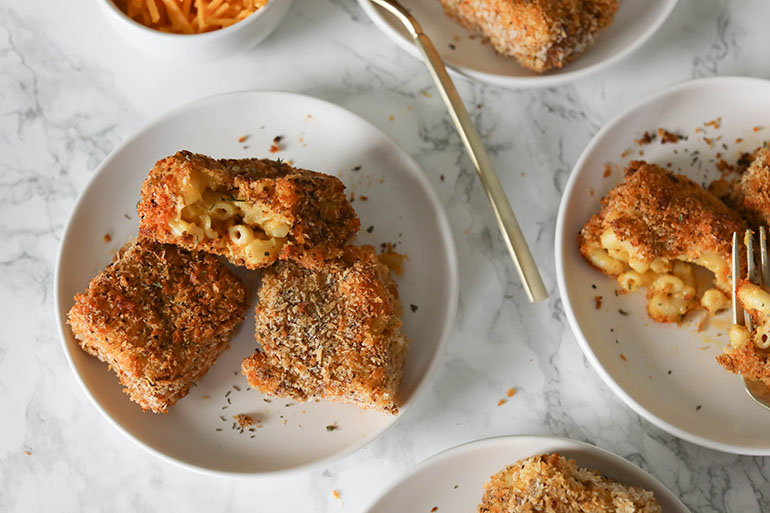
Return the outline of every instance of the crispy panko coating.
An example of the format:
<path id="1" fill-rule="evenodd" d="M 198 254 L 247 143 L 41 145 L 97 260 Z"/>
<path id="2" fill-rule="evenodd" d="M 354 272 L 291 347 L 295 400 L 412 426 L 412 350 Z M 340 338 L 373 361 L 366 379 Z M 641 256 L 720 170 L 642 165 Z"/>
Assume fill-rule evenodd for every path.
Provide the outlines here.
<path id="1" fill-rule="evenodd" d="M 256 339 L 262 347 L 243 361 L 242 371 L 251 386 L 266 394 L 303 401 L 315 398 L 354 404 L 363 409 L 373 409 L 394 414 L 398 412 L 397 393 L 401 378 L 407 341 L 401 330 L 401 307 L 395 282 L 390 278 L 390 269 L 379 261 L 373 246 L 348 246 L 341 260 L 329 261 L 321 268 L 307 269 L 291 262 L 280 262 L 263 272 L 256 313 Z"/>
<path id="2" fill-rule="evenodd" d="M 574 59 L 593 43 L 598 31 L 610 25 L 618 7 L 618 0 L 440 0 L 447 14 L 469 29 L 488 37 L 496 51 L 501 54 L 515 57 L 521 65 L 537 72 L 560 68 Z"/>
<path id="3" fill-rule="evenodd" d="M 762 148 L 753 153 L 750 165 L 730 187 L 729 194 L 725 199 L 726 203 L 734 208 L 750 221 L 753 227 L 757 227 L 761 225 L 770 226 L 770 149 Z"/>
<path id="4" fill-rule="evenodd" d="M 591 258 L 591 253 L 602 246 L 602 236 L 611 233 L 630 257 L 630 266 L 650 267 L 657 259 L 667 262 L 678 260 L 704 266 L 715 274 L 715 286 L 724 292 L 729 292 L 732 232 L 744 230 L 745 224 L 740 217 L 714 196 L 684 175 L 673 173 L 659 166 L 641 161 L 632 161 L 625 172 L 625 180 L 609 192 L 602 200 L 602 209 L 590 219 L 578 236 L 581 253 L 589 263 L 600 269 Z"/>
<path id="5" fill-rule="evenodd" d="M 187 394 L 193 383 L 200 379 L 223 351 L 228 348 L 234 329 L 243 320 L 246 303 L 244 286 L 213 256 L 198 252 L 192 253 L 172 245 L 161 244 L 141 237 L 126 244 L 118 253 L 112 263 L 91 281 L 86 292 L 75 296 L 75 303 L 68 315 L 68 322 L 82 349 L 106 363 L 115 371 L 130 398 L 144 408 L 161 414 Z"/>
<path id="6" fill-rule="evenodd" d="M 158 161 L 143 184 L 138 211 L 141 221 L 140 234 L 164 243 L 172 243 L 191 250 L 200 250 L 224 256 L 234 264 L 254 269 L 270 266 L 278 259 L 298 261 L 305 266 L 322 265 L 324 260 L 342 255 L 342 247 L 354 237 L 361 224 L 345 195 L 344 186 L 338 178 L 321 173 L 298 169 L 281 162 L 264 159 L 216 159 L 182 150 L 174 155 Z"/>
<path id="7" fill-rule="evenodd" d="M 729 371 L 747 378 L 761 382 L 770 388 L 770 294 L 767 290 L 745 279 L 739 284 L 737 293 L 739 303 L 744 310 L 749 313 L 755 324 L 754 332 L 750 333 L 743 327 L 732 326 L 730 333 L 730 344 L 725 348 L 723 353 L 716 358 L 719 364 Z M 745 330 L 745 337 L 736 336 L 735 331 Z"/>
<path id="8" fill-rule="evenodd" d="M 477 513 L 658 513 L 662 511 L 652 492 L 639 487 L 627 486 L 602 476 L 599 472 L 578 467 L 574 460 L 568 460 L 558 454 L 554 453 L 534 456 L 521 460 L 490 477 L 485 486 L 485 491 Z"/>

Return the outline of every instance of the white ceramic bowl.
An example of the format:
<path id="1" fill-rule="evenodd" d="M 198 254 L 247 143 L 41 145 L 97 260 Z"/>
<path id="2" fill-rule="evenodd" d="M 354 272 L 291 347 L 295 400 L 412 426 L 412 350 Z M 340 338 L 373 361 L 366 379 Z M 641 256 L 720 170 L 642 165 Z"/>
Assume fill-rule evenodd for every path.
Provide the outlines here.
<path id="1" fill-rule="evenodd" d="M 185 62 L 205 62 L 224 58 L 254 46 L 263 40 L 275 30 L 288 12 L 294 0 L 270 0 L 267 4 L 245 19 L 226 28 L 200 34 L 170 34 L 149 28 L 131 19 L 116 6 L 112 0 L 96 0 L 102 11 L 113 29 L 130 43 L 140 49 L 159 58 Z"/>

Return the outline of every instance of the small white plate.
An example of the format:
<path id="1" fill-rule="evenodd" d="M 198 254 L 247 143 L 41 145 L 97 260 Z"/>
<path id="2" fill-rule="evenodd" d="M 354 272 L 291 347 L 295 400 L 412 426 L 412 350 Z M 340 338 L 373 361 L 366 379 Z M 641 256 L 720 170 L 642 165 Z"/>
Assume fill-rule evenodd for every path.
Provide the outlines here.
<path id="1" fill-rule="evenodd" d="M 556 452 L 570 459 L 574 459 L 579 466 L 594 469 L 625 484 L 639 486 L 652 491 L 665 513 L 689 513 L 687 508 L 674 495 L 652 476 L 626 460 L 610 452 L 585 443 L 563 438 L 521 435 L 516 435 L 479 440 L 452 448 L 427 459 L 390 486 L 366 511 L 370 513 L 415 512 L 425 512 L 436 511 L 440 513 L 467 513 L 476 512 L 484 491 L 484 483 L 494 474 L 521 459 L 540 454 Z"/>
<path id="2" fill-rule="evenodd" d="M 540 74 L 522 67 L 514 58 L 502 56 L 482 37 L 476 36 L 448 16 L 438 0 L 400 0 L 401 4 L 411 12 L 421 25 L 425 33 L 432 41 L 448 68 L 464 76 L 506 87 L 517 88 L 550 87 L 569 82 L 596 72 L 622 60 L 649 39 L 666 19 L 676 4 L 676 0 L 622 0 L 612 24 L 598 34 L 595 42 L 577 59 L 563 68 Z M 421 54 L 396 18 L 367 0 L 358 0 L 363 10 L 378 28 L 397 44 L 417 58 L 421 58 Z"/>
<path id="3" fill-rule="evenodd" d="M 616 296 L 617 282 L 590 267 L 578 253 L 577 234 L 584 224 L 600 207 L 600 199 L 622 179 L 622 171 L 629 160 L 642 159 L 682 172 L 703 186 L 720 176 L 712 159 L 722 158 L 734 164 L 741 152 L 752 150 L 770 137 L 770 82 L 751 78 L 722 77 L 691 81 L 666 89 L 640 101 L 606 124 L 588 146 L 578 161 L 565 189 L 557 220 L 555 258 L 560 292 L 571 328 L 588 359 L 609 387 L 635 411 L 657 426 L 690 442 L 723 451 L 755 455 L 770 455 L 770 413 L 753 403 L 746 393 L 741 379 L 721 368 L 714 359 L 727 343 L 729 312 L 724 312 L 708 323 L 709 327 L 698 334 L 696 321 L 681 326 L 657 324 L 647 317 L 643 292 Z M 653 132 L 661 127 L 689 137 L 677 144 L 660 144 L 658 140 L 642 147 L 633 142 L 647 131 Z M 704 124 L 721 117 L 721 127 L 717 129 Z M 602 296 L 601 309 L 595 307 L 595 296 Z M 610 177 L 604 177 L 607 163 L 613 167 Z"/>
<path id="4" fill-rule="evenodd" d="M 136 206 L 142 181 L 156 161 L 182 148 L 218 157 L 269 157 L 293 161 L 296 166 L 338 175 L 356 198 L 354 204 L 362 223 L 358 244 L 398 243 L 395 250 L 408 255 L 403 274 L 396 277 L 403 306 L 404 331 L 411 341 L 400 391 L 402 416 L 436 371 L 447 335 L 454 322 L 458 293 L 458 275 L 455 249 L 444 210 L 417 164 L 375 127 L 342 108 L 313 98 L 278 92 L 242 92 L 205 99 L 180 108 L 156 120 L 120 146 L 102 163 L 76 204 L 64 233 L 55 274 L 56 308 L 64 349 L 74 372 L 97 408 L 122 432 L 156 455 L 193 469 L 227 475 L 261 475 L 318 466 L 356 450 L 389 428 L 398 417 L 322 401 L 302 404 L 280 399 L 265 402 L 262 395 L 250 389 L 239 371 L 242 359 L 254 352 L 254 279 L 249 280 L 252 301 L 243 323 L 226 351 L 190 394 L 163 415 L 144 411 L 128 399 L 108 366 L 81 351 L 64 320 L 76 294 L 111 260 L 111 253 L 138 233 Z M 249 413 L 264 426 L 241 434 L 233 428 L 233 414 Z M 281 135 L 282 152 L 270 153 L 274 137 Z M 111 234 L 111 243 L 104 243 L 105 233 Z M 255 277 L 248 270 L 241 275 Z"/>

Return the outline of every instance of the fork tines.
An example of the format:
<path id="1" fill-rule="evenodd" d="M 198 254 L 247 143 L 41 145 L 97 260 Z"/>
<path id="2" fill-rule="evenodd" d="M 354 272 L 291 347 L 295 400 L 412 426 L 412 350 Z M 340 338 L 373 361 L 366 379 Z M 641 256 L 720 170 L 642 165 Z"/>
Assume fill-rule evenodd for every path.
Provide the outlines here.
<path id="1" fill-rule="evenodd" d="M 766 284 L 770 285 L 770 263 L 768 259 L 766 228 L 762 225 L 759 229 L 759 236 L 760 268 L 756 266 L 754 255 L 754 232 L 748 228 L 744 235 L 744 244 L 746 248 L 747 268 L 747 276 L 750 282 L 762 286 Z M 739 325 L 747 325 L 750 332 L 754 329 L 753 322 L 750 316 L 744 312 L 738 302 L 737 291 L 741 275 L 740 248 L 739 233 L 734 231 L 732 243 L 732 305 L 733 323 Z"/>

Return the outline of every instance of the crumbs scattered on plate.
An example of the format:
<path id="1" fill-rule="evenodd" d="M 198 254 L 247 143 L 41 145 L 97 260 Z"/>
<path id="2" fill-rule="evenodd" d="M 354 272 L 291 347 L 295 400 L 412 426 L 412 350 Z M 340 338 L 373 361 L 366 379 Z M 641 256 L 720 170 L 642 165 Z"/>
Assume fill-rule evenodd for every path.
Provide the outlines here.
<path id="1" fill-rule="evenodd" d="M 278 135 L 274 137 L 273 142 L 269 149 L 270 153 L 275 153 L 280 151 L 284 149 L 284 148 L 280 143 L 283 138 L 283 136 L 282 135 Z"/>
<path id="2" fill-rule="evenodd" d="M 501 406 L 504 404 L 508 402 L 508 398 L 512 398 L 516 393 L 516 388 L 511 387 L 513 388 L 509 388 L 506 392 L 506 398 L 502 398 L 498 400 L 497 405 L 497 406 Z"/>
<path id="3" fill-rule="evenodd" d="M 236 414 L 238 415 L 233 415 L 233 417 L 241 428 L 244 429 L 248 428 L 254 424 L 254 420 L 250 415 L 244 414 Z"/>

